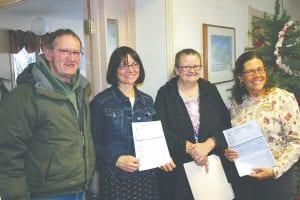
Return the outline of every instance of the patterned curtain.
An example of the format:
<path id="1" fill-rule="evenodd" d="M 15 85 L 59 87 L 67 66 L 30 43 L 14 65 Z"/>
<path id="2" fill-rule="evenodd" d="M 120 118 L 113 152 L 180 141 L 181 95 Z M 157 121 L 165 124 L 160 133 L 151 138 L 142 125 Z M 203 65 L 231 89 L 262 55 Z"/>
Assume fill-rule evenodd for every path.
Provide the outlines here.
<path id="1" fill-rule="evenodd" d="M 30 31 L 27 31 L 25 32 L 21 30 L 8 30 L 10 45 L 10 53 L 18 53 L 21 49 L 25 47 L 25 48 L 28 53 L 39 52 L 41 48 L 42 50 L 46 47 L 48 38 L 49 38 L 50 33 L 46 33 L 46 34 L 41 36 L 37 35 Z"/>
<path id="2" fill-rule="evenodd" d="M 10 45 L 10 53 L 18 53 L 24 46 L 24 32 L 19 30 L 15 31 L 13 30 L 8 30 Z"/>

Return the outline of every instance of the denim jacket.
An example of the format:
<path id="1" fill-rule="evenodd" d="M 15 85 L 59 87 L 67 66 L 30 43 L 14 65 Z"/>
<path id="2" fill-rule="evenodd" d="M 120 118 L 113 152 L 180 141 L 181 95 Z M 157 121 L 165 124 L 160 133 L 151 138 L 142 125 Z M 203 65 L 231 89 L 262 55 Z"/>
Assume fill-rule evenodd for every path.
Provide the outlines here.
<path id="1" fill-rule="evenodd" d="M 115 173 L 127 176 L 132 175 L 132 173 L 128 173 L 116 167 L 115 164 L 120 155 L 130 155 L 135 156 L 131 122 L 137 122 L 152 121 L 152 117 L 155 113 L 153 105 L 153 99 L 148 95 L 135 88 L 135 102 L 132 110 L 131 104 L 128 97 L 127 97 L 119 90 L 117 86 L 113 86 L 97 94 L 96 96 L 90 104 L 91 112 L 91 126 L 96 154 L 96 162 L 98 170 L 104 172 Z M 140 174 L 137 171 L 135 175 Z"/>

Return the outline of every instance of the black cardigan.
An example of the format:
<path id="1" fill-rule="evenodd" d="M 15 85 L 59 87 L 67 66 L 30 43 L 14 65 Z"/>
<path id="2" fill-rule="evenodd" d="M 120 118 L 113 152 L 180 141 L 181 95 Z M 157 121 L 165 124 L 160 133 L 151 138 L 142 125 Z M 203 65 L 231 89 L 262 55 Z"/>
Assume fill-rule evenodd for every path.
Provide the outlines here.
<path id="1" fill-rule="evenodd" d="M 155 104 L 156 115 L 155 118 L 161 120 L 169 149 L 171 155 L 177 166 L 172 173 L 160 172 L 161 189 L 163 193 L 162 196 L 166 198 L 175 199 L 187 198 L 186 193 L 190 193 L 189 185 L 188 185 L 184 171 L 183 163 L 193 161 L 189 154 L 185 153 L 186 145 L 186 140 L 195 143 L 193 126 L 183 101 L 179 94 L 177 85 L 178 77 L 173 78 L 160 88 L 157 94 Z M 230 114 L 219 93 L 216 86 L 205 80 L 200 78 L 198 82 L 199 86 L 200 102 L 200 121 L 199 142 L 204 142 L 213 135 L 217 141 L 218 148 L 217 148 L 211 152 L 221 156 L 222 161 L 224 161 L 223 150 L 226 146 L 226 143 L 222 131 L 231 127 L 230 118 Z"/>

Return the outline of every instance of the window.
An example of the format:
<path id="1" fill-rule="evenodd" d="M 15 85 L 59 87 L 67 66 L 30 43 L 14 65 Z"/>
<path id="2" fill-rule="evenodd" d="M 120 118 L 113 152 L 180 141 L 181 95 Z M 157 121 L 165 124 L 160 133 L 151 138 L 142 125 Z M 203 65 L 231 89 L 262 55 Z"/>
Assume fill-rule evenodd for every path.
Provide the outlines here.
<path id="1" fill-rule="evenodd" d="M 26 67 L 31 63 L 36 62 L 36 54 L 35 52 L 31 53 L 28 53 L 24 47 L 22 50 L 15 54 L 11 54 L 12 56 L 13 73 L 14 85 L 15 88 L 16 84 L 16 80 L 19 74 L 21 74 Z"/>

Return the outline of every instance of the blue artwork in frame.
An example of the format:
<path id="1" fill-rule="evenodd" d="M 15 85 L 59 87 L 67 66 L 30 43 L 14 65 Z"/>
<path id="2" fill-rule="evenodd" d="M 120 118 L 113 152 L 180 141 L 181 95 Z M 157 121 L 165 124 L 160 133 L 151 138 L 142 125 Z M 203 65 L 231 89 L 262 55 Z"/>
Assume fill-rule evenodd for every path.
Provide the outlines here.
<path id="1" fill-rule="evenodd" d="M 232 51 L 231 53 L 232 45 L 232 38 L 228 36 L 212 35 L 211 37 L 212 49 L 211 51 L 212 57 L 216 58 L 212 60 L 211 67 L 212 72 L 223 71 L 231 70 L 232 62 Z"/>
<path id="2" fill-rule="evenodd" d="M 219 26 L 215 25 L 203 24 L 203 51 L 204 79 L 205 79 L 213 83 L 221 83 L 225 82 L 232 81 L 233 78 L 232 71 L 234 67 L 235 59 L 235 29 L 230 27 Z"/>

